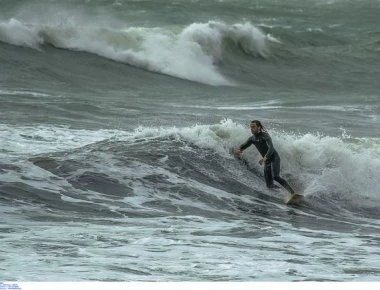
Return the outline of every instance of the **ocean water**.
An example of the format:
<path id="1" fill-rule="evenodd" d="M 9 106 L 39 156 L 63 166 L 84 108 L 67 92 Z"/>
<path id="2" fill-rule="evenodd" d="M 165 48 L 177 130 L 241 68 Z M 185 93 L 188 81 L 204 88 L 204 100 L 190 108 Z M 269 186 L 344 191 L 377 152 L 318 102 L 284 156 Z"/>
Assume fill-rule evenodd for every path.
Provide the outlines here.
<path id="1" fill-rule="evenodd" d="M 0 205 L 2 218 L 0 222 L 0 279 L 10 281 L 375 281 L 380 278 L 380 192 L 378 180 L 380 173 L 380 1 L 372 0 L 249 0 L 168 1 L 96 0 L 0 0 Z M 248 148 L 240 161 L 229 154 L 230 148 L 238 146 L 250 136 L 249 121 L 260 119 L 269 132 L 282 161 L 281 174 L 305 197 L 300 205 L 284 205 L 285 191 L 280 188 L 272 190 L 266 188 L 257 150 Z"/>

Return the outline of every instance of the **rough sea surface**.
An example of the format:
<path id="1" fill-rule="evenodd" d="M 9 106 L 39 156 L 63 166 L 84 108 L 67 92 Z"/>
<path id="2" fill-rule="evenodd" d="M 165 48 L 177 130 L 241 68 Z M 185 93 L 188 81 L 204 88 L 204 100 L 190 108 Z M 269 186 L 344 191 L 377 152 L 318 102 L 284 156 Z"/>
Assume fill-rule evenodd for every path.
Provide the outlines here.
<path id="1" fill-rule="evenodd" d="M 0 0 L 0 241 L 0 279 L 7 281 L 380 281 L 380 184 L 380 1 L 374 0 L 229 0 L 188 1 L 86 0 Z M 299 205 L 288 206 L 283 202 L 287 193 L 282 188 L 266 189 L 257 149 L 248 148 L 239 160 L 230 155 L 230 149 L 238 146 L 250 136 L 249 121 L 259 118 L 267 129 L 281 158 L 281 173 L 304 198 Z"/>

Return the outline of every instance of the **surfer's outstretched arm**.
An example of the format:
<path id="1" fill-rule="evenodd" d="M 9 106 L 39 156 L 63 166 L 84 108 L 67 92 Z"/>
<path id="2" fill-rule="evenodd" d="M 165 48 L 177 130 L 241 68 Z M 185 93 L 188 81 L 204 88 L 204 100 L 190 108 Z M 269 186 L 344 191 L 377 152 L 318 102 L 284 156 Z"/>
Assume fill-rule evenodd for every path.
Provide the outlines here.
<path id="1" fill-rule="evenodd" d="M 235 150 L 235 154 L 239 155 L 247 148 L 253 144 L 251 136 L 246 142 L 239 146 L 239 148 Z"/>

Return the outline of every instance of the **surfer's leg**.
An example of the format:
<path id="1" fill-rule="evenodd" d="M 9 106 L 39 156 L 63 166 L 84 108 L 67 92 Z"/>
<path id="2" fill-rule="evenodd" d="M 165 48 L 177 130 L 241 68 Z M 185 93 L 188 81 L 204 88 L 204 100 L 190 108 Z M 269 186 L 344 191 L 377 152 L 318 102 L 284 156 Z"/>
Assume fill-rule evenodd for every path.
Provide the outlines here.
<path id="1" fill-rule="evenodd" d="M 264 175 L 267 187 L 269 188 L 273 188 L 273 182 L 272 171 L 272 167 L 270 162 L 264 164 Z"/>
<path id="2" fill-rule="evenodd" d="M 294 190 L 292 188 L 285 179 L 281 178 L 280 175 L 280 158 L 277 154 L 277 156 L 275 156 L 273 162 L 273 168 L 274 178 L 272 178 L 284 187 L 284 188 L 292 194 L 294 194 Z"/>

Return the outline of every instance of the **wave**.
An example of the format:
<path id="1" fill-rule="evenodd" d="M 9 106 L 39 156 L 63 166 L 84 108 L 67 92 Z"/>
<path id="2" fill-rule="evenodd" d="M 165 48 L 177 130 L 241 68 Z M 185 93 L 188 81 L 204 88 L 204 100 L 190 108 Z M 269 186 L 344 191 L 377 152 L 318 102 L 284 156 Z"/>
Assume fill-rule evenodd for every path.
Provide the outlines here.
<path id="1" fill-rule="evenodd" d="M 244 142 L 249 135 L 248 128 L 229 119 L 213 125 L 199 125 L 183 128 L 140 127 L 130 132 L 110 130 L 92 131 L 71 129 L 63 127 L 51 128 L 47 127 L 27 128 L 0 128 L 1 137 L 4 141 L 0 152 L 7 150 L 7 156 L 25 156 L 25 148 L 32 148 L 27 155 L 54 158 L 60 163 L 73 162 L 71 170 L 83 172 L 83 166 L 102 175 L 109 175 L 121 182 L 128 171 L 132 176 L 142 172 L 149 177 L 154 172 L 165 175 L 175 170 L 177 174 L 175 178 L 180 184 L 184 182 L 193 184 L 197 180 L 212 187 L 229 192 L 248 194 L 249 190 L 273 195 L 265 186 L 262 176 L 262 169 L 257 161 L 259 156 L 254 148 L 247 149 L 242 155 L 249 170 L 230 155 L 230 148 L 235 147 Z M 353 138 L 349 136 L 333 137 L 313 134 L 297 135 L 273 130 L 269 130 L 282 161 L 282 175 L 291 181 L 298 191 L 302 191 L 308 199 L 324 200 L 333 205 L 348 204 L 355 208 L 361 205 L 372 205 L 379 202 L 377 176 L 380 169 L 380 140 L 376 138 Z M 20 144 L 13 147 L 9 144 Z"/>
<path id="2" fill-rule="evenodd" d="M 51 3 L 44 5 L 37 1 L 33 4 L 21 3 L 9 5 L 14 7 L 6 11 L 7 18 L 0 18 L 0 41 L 14 45 L 30 47 L 41 51 L 45 54 L 38 58 L 38 62 L 60 53 L 63 57 L 76 55 L 58 51 L 46 46 L 51 46 L 67 50 L 86 52 L 153 72 L 205 84 L 219 86 L 252 86 L 255 90 L 276 88 L 280 91 L 301 90 L 321 91 L 334 94 L 343 90 L 347 93 L 375 94 L 377 67 L 374 60 L 378 58 L 378 35 L 373 26 L 369 27 L 367 32 L 362 31 L 354 23 L 345 25 L 340 13 L 329 22 L 319 21 L 321 7 L 303 12 L 301 18 L 297 13 L 295 18 L 283 7 L 270 18 L 264 17 L 260 14 L 243 18 L 240 14 L 233 18 L 221 18 L 228 19 L 238 19 L 231 22 L 215 21 L 212 8 L 208 17 L 203 14 L 202 22 L 195 22 L 199 18 L 192 9 L 186 16 L 179 14 L 160 16 L 152 6 L 146 7 L 145 3 L 135 3 L 136 5 L 116 7 L 109 3 L 96 2 L 77 4 L 73 2 Z M 102 74 L 111 67 L 106 65 L 93 66 L 95 60 L 91 57 L 91 66 L 87 71 L 94 70 Z M 24 50 L 19 50 L 26 58 L 37 55 Z M 75 62 L 69 62 L 71 67 L 65 67 L 75 72 Z M 143 15 L 137 17 L 140 8 L 147 9 Z M 178 24 L 173 25 L 172 17 L 178 17 Z M 41 66 L 55 66 L 51 62 L 47 61 Z M 258 22 L 249 22 L 239 19 L 253 19 Z M 77 54 L 78 58 L 86 58 L 86 54 Z M 242 3 L 231 3 L 231 8 Z M 5 51 L 13 49 L 4 45 Z M 343 11 L 339 8 L 334 8 L 336 12 Z M 333 74 L 334 82 L 330 81 Z"/>
<path id="3" fill-rule="evenodd" d="M 380 140 L 376 138 L 352 138 L 344 133 L 342 137 L 333 137 L 313 134 L 297 135 L 274 130 L 270 130 L 276 148 L 282 158 L 282 171 L 285 175 L 294 177 L 300 188 L 307 195 L 317 195 L 324 194 L 330 197 L 337 193 L 342 199 L 344 196 L 355 199 L 378 199 L 376 176 L 380 169 Z M 140 128 L 135 134 L 140 137 L 174 135 L 184 139 L 199 147 L 215 151 L 221 156 L 228 158 L 230 148 L 237 146 L 246 140 L 250 134 L 245 127 L 228 119 L 216 125 L 201 125 L 188 128 L 176 129 Z M 257 162 L 258 155 L 255 149 L 248 149 L 243 156 L 256 171 L 262 171 Z"/>
<path id="4" fill-rule="evenodd" d="M 272 37 L 266 35 L 258 28 L 250 23 L 227 24 L 223 22 L 211 21 L 204 23 L 193 23 L 186 27 L 158 27 L 154 28 L 142 27 L 107 27 L 105 23 L 95 24 L 94 19 L 88 19 L 84 17 L 74 17 L 60 13 L 56 19 L 43 20 L 28 22 L 14 18 L 0 23 L 0 41 L 15 45 L 29 47 L 35 49 L 42 49 L 41 45 L 51 45 L 58 48 L 87 52 L 151 71 L 165 74 L 184 79 L 212 85 L 234 85 L 234 82 L 229 80 L 219 71 L 218 64 L 222 60 L 224 51 L 227 43 L 232 43 L 238 49 L 251 56 L 266 58 L 270 55 L 269 42 L 274 41 Z"/>

